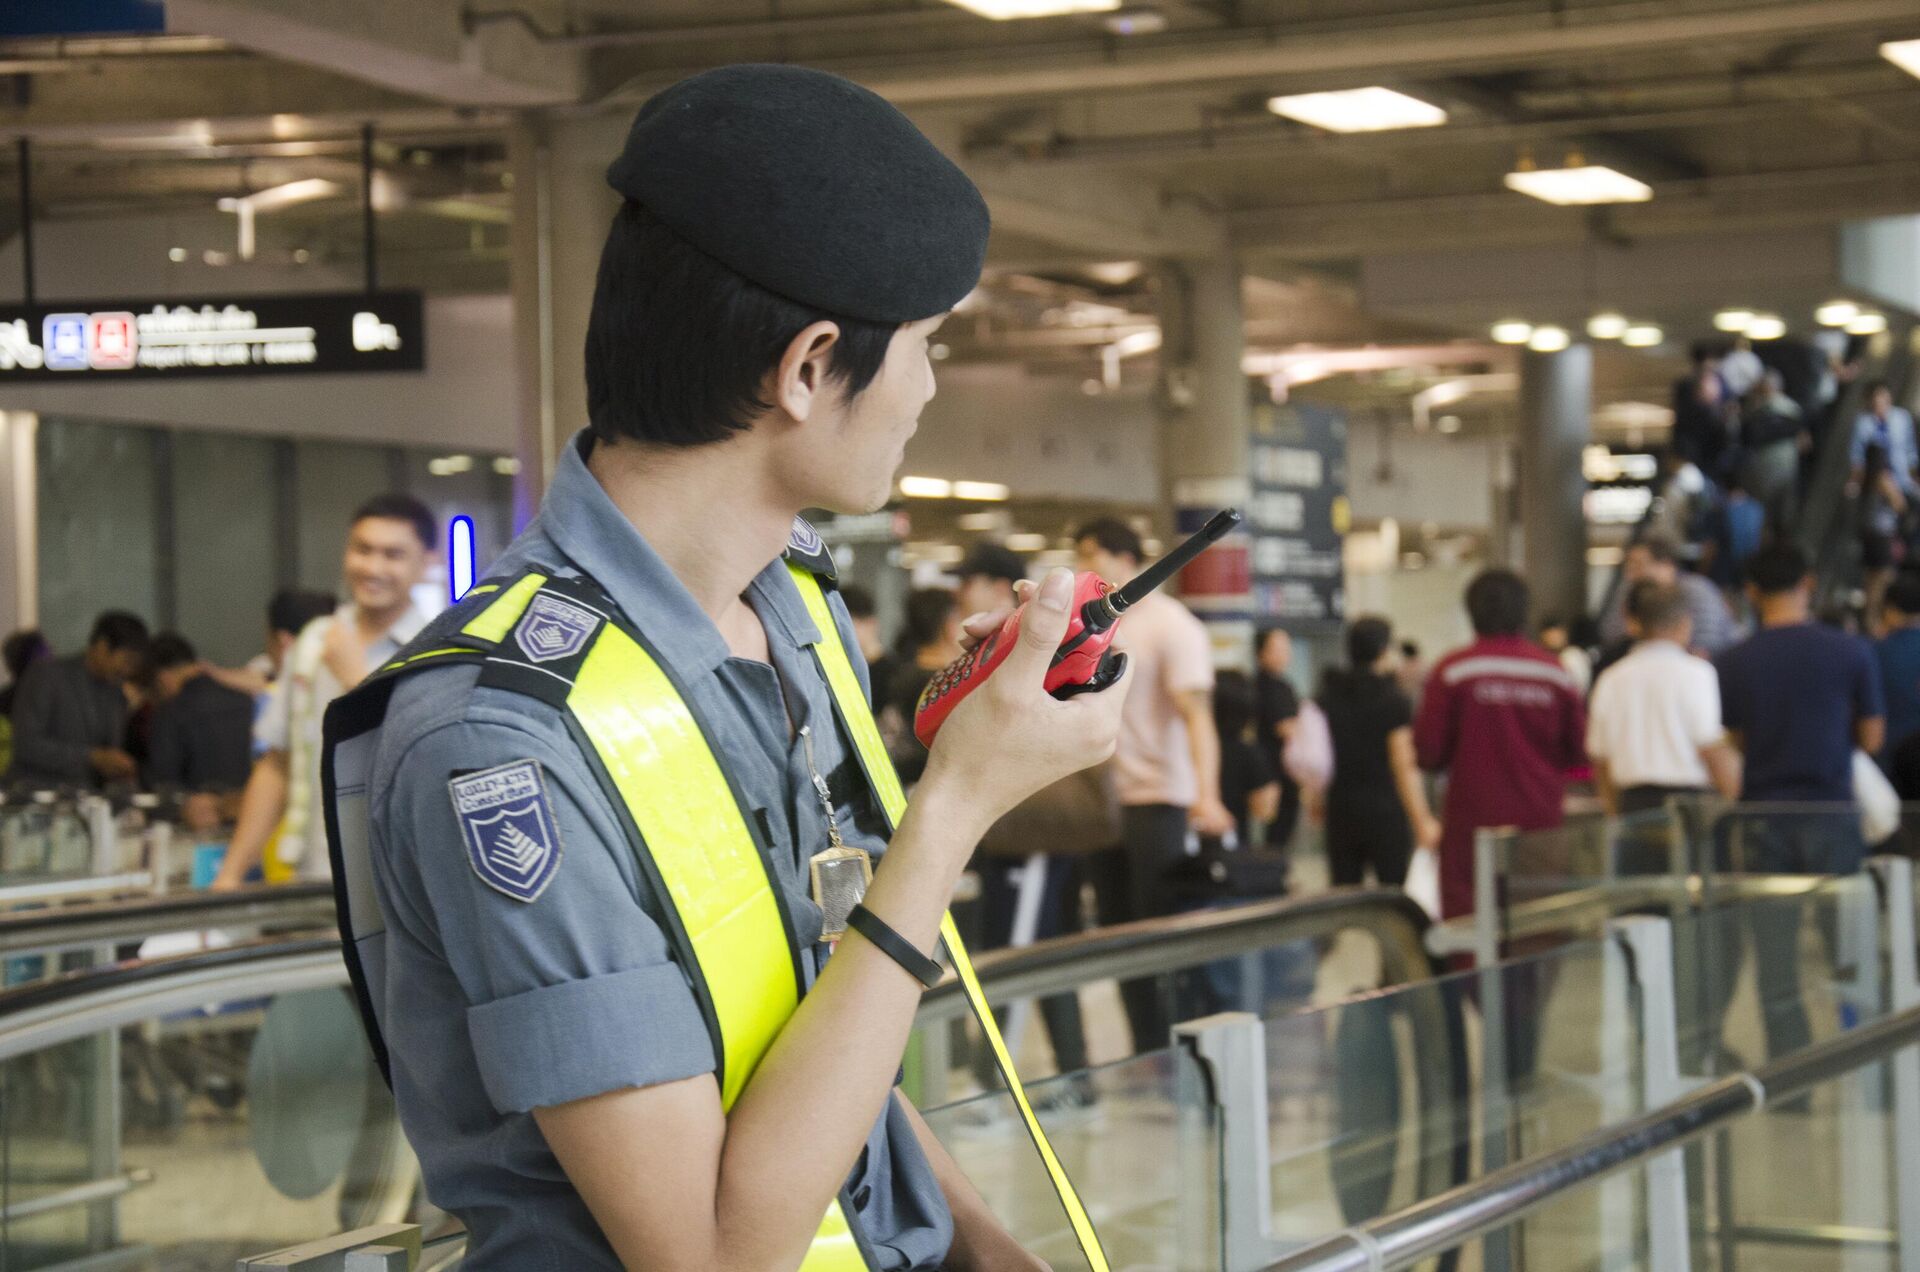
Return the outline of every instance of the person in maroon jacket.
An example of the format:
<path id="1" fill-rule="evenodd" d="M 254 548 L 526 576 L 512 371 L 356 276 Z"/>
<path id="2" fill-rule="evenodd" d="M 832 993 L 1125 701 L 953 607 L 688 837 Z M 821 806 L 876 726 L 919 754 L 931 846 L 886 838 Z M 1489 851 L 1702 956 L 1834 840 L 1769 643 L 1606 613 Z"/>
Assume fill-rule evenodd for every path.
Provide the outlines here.
<path id="1" fill-rule="evenodd" d="M 1444 657 L 1430 671 L 1415 726 L 1415 746 L 1421 767 L 1447 773 L 1440 855 L 1443 915 L 1451 918 L 1474 909 L 1473 842 L 1479 828 L 1510 826 L 1526 831 L 1561 825 L 1566 771 L 1584 764 L 1584 709 L 1578 687 L 1554 656 L 1524 636 L 1529 600 L 1527 584 L 1510 570 L 1489 569 L 1474 577 L 1464 597 L 1476 640 Z"/>

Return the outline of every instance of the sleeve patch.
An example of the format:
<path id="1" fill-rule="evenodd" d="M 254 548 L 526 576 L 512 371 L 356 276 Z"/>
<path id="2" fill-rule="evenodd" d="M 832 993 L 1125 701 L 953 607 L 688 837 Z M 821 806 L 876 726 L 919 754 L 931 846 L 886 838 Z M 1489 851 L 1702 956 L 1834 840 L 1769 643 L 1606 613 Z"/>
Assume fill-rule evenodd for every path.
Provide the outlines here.
<path id="1" fill-rule="evenodd" d="M 560 835 L 540 763 L 527 759 L 453 778 L 448 785 L 471 867 L 483 882 L 510 898 L 530 903 L 537 899 L 556 875 L 563 852 Z"/>

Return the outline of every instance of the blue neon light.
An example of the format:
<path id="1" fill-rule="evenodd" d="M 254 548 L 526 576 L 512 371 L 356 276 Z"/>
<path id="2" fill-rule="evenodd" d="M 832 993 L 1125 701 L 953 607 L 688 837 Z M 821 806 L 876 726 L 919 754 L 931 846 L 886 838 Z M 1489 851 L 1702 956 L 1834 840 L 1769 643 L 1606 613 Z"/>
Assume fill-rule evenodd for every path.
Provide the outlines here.
<path id="1" fill-rule="evenodd" d="M 475 583 L 475 534 L 472 518 L 463 515 L 453 517 L 449 523 L 449 550 L 448 554 L 449 580 L 452 602 L 458 602 Z"/>

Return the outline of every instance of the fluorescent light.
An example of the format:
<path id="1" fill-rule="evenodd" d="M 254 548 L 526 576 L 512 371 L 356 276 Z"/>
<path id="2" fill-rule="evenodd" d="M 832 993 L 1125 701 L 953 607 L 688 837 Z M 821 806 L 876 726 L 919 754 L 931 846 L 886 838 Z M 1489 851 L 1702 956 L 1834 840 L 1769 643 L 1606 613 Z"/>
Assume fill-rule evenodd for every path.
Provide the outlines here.
<path id="1" fill-rule="evenodd" d="M 1648 324 L 1640 324 L 1629 327 L 1621 336 L 1621 343 L 1629 347 L 1644 348 L 1658 346 L 1664 340 L 1664 333 L 1659 326 Z"/>
<path id="2" fill-rule="evenodd" d="M 1566 349 L 1570 343 L 1570 335 L 1562 328 L 1551 326 L 1543 326 L 1534 328 L 1527 342 L 1527 348 L 1539 352 L 1554 352 Z"/>
<path id="3" fill-rule="evenodd" d="M 1778 315 L 1760 314 L 1755 316 L 1745 329 L 1745 334 L 1752 340 L 1772 340 L 1781 338 L 1787 331 L 1787 324 Z"/>
<path id="4" fill-rule="evenodd" d="M 1278 115 L 1333 132 L 1351 133 L 1438 126 L 1447 122 L 1447 112 L 1438 106 L 1384 87 L 1374 86 L 1356 89 L 1272 97 L 1268 102 L 1268 109 Z"/>
<path id="5" fill-rule="evenodd" d="M 1859 316 L 1861 311 L 1856 303 L 1844 300 L 1830 301 L 1818 307 L 1815 312 L 1816 321 L 1825 326 L 1845 327 Z"/>
<path id="6" fill-rule="evenodd" d="M 464 454 L 458 454 L 430 459 L 427 465 L 429 473 L 435 476 L 448 476 L 461 474 L 472 470 L 474 463 L 473 456 Z"/>
<path id="7" fill-rule="evenodd" d="M 1862 313 L 1844 327 L 1849 334 L 1860 335 L 1872 335 L 1887 330 L 1887 319 L 1879 313 Z"/>
<path id="8" fill-rule="evenodd" d="M 1010 487 L 1000 483 L 961 480 L 952 482 L 951 489 L 953 497 L 961 499 L 985 501 L 1006 501 L 1010 496 Z"/>
<path id="9" fill-rule="evenodd" d="M 1587 334 L 1596 339 L 1613 340 L 1619 339 L 1629 327 L 1628 319 L 1617 313 L 1608 312 L 1594 315 L 1586 325 Z"/>
<path id="10" fill-rule="evenodd" d="M 898 482 L 898 489 L 903 496 L 918 498 L 944 498 L 951 497 L 953 493 L 953 483 L 945 479 L 916 476 L 902 476 Z"/>
<path id="11" fill-rule="evenodd" d="M 1497 343 L 1513 345 L 1525 344 L 1533 333 L 1533 326 L 1528 322 L 1508 320 L 1495 323 L 1490 330 L 1491 337 Z"/>
<path id="12" fill-rule="evenodd" d="M 1047 549 L 1049 542 L 1048 538 L 1044 533 L 1030 532 L 1008 534 L 1005 540 L 1005 546 L 1011 550 L 1021 552 L 1033 552 Z"/>
<path id="13" fill-rule="evenodd" d="M 1109 33 L 1120 36 L 1155 34 L 1165 31 L 1169 25 L 1167 17 L 1159 10 L 1149 7 L 1134 7 L 1111 13 L 1101 23 Z"/>
<path id="14" fill-rule="evenodd" d="M 1748 309 L 1733 308 L 1720 310 L 1713 316 L 1713 325 L 1718 330 L 1731 333 L 1746 332 L 1756 316 L 1754 312 Z"/>
<path id="15" fill-rule="evenodd" d="M 491 466 L 494 473 L 505 476 L 514 476 L 519 474 L 521 470 L 521 464 L 518 458 L 510 456 L 499 456 L 492 459 Z"/>
<path id="16" fill-rule="evenodd" d="M 290 182 L 251 193 L 242 197 L 240 201 L 251 205 L 255 211 L 269 211 L 300 203 L 333 196 L 342 189 L 338 184 L 330 180 L 317 177 Z"/>
<path id="17" fill-rule="evenodd" d="M 1910 74 L 1920 78 L 1920 38 L 1882 43 L 1879 48 L 1881 55 Z"/>
<path id="18" fill-rule="evenodd" d="M 1442 415 L 1436 422 L 1436 429 L 1443 434 L 1454 434 L 1459 432 L 1462 426 L 1462 420 L 1458 415 Z"/>
<path id="19" fill-rule="evenodd" d="M 1048 17 L 1075 13 L 1110 12 L 1120 7 L 1120 0 L 949 0 L 954 4 L 980 16 L 998 21 L 1004 20 Z"/>
<path id="20" fill-rule="evenodd" d="M 1510 189 L 1556 205 L 1587 205 L 1645 201 L 1652 198 L 1653 191 L 1647 184 L 1602 164 L 1556 169 L 1525 169 L 1507 173 L 1503 182 Z"/>

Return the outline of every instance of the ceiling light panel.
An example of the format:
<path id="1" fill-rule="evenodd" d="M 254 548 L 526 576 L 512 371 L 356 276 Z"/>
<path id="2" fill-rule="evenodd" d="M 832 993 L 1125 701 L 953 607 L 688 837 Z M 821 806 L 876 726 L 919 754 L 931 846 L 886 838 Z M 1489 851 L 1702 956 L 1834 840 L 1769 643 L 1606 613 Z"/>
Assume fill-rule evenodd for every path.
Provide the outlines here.
<path id="1" fill-rule="evenodd" d="M 1102 13 L 1115 11 L 1121 7 L 1120 0 L 949 0 L 953 4 L 983 17 L 998 21 L 1049 17 L 1078 13 Z"/>
<path id="2" fill-rule="evenodd" d="M 1385 87 L 1373 86 L 1357 89 L 1273 97 L 1267 105 L 1274 114 L 1329 131 L 1343 133 L 1366 132 L 1437 126 L 1447 123 L 1448 113 L 1440 107 Z"/>
<path id="3" fill-rule="evenodd" d="M 1887 42 L 1880 45 L 1880 53 L 1888 60 L 1914 76 L 1920 77 L 1920 38 L 1907 40 Z"/>
<path id="4" fill-rule="evenodd" d="M 1599 165 L 1550 169 L 1525 169 L 1507 173 L 1503 181 L 1508 188 L 1546 202 L 1563 206 L 1605 204 L 1646 201 L 1652 198 L 1653 191 L 1647 184 L 1611 168 Z"/>

